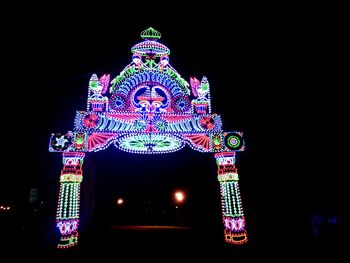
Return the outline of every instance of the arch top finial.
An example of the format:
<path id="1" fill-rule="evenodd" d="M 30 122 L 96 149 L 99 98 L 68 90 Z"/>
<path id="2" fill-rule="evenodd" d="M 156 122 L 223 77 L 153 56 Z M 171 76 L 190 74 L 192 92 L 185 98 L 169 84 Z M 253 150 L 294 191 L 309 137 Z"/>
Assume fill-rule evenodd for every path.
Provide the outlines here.
<path id="1" fill-rule="evenodd" d="M 155 41 L 159 39 L 160 37 L 161 39 L 161 33 L 153 28 L 151 27 L 149 27 L 149 28 L 141 32 L 140 36 L 144 39 L 147 40 L 151 40 Z"/>

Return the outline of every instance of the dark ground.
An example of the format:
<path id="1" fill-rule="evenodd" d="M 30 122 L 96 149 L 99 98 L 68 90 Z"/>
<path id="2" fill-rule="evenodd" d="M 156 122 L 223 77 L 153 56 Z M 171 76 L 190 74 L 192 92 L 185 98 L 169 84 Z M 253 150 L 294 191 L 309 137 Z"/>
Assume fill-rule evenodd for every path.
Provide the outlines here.
<path id="1" fill-rule="evenodd" d="M 223 239 L 222 227 L 220 220 L 220 214 L 215 212 L 216 216 L 196 217 L 203 220 L 194 222 L 185 218 L 192 214 L 184 209 L 180 214 L 173 213 L 171 218 L 162 218 L 154 212 L 153 216 L 139 213 L 139 220 L 132 220 L 132 216 L 123 217 L 122 212 L 102 211 L 97 209 L 95 215 L 86 223 L 82 217 L 80 230 L 79 245 L 65 250 L 56 250 L 56 243 L 59 237 L 57 230 L 54 226 L 54 218 L 51 211 L 27 211 L 26 220 L 17 217 L 10 213 L 1 215 L 1 238 L 3 242 L 1 249 L 1 253 L 11 254 L 13 258 L 22 258 L 24 254 L 27 259 L 50 258 L 70 258 L 89 259 L 95 257 L 102 258 L 130 258 L 130 260 L 165 260 L 172 259 L 181 260 L 190 258 L 197 259 L 205 259 L 212 256 L 219 259 L 264 259 L 279 260 L 304 258 L 314 260 L 329 258 L 335 260 L 339 260 L 346 257 L 347 245 L 346 237 L 345 215 L 320 213 L 311 215 L 307 219 L 301 212 L 299 220 L 304 220 L 304 226 L 295 218 L 295 226 L 292 219 L 283 219 L 283 215 L 267 228 L 269 221 L 257 215 L 257 221 L 253 218 L 247 218 L 248 226 L 249 241 L 246 245 L 237 246 L 225 243 Z M 153 227 L 134 227 L 138 225 L 147 225 Z M 82 213 L 83 218 L 87 213 Z M 125 227 L 129 224 L 133 227 Z"/>

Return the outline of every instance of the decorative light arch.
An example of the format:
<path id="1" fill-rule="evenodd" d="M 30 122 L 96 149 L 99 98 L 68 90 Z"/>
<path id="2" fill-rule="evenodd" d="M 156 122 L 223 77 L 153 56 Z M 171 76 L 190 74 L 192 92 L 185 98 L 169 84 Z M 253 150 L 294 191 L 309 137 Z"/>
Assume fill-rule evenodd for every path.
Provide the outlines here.
<path id="1" fill-rule="evenodd" d="M 66 248 L 76 245 L 78 241 L 80 186 L 83 177 L 82 172 L 83 161 L 86 153 L 103 150 L 112 144 L 119 149 L 128 152 L 142 154 L 160 154 L 174 152 L 188 145 L 196 151 L 207 153 L 213 153 L 218 167 L 217 173 L 221 191 L 222 215 L 225 241 L 234 244 L 242 244 L 248 241 L 245 225 L 245 221 L 239 189 L 239 178 L 236 165 L 236 153 L 245 149 L 242 131 L 226 132 L 222 130 L 222 123 L 220 115 L 211 112 L 210 84 L 205 76 L 200 80 L 191 76 L 189 84 L 169 63 L 170 50 L 164 45 L 158 42 L 161 34 L 151 27 L 140 33 L 143 40 L 132 47 L 132 61 L 115 77 L 111 80 L 109 74 L 105 74 L 99 77 L 95 74 L 90 77 L 86 110 L 77 111 L 73 130 L 66 133 L 52 133 L 50 138 L 49 147 L 49 152 L 62 152 L 63 160 L 63 167 L 60 178 L 60 187 L 56 220 L 61 236 L 57 248 Z"/>

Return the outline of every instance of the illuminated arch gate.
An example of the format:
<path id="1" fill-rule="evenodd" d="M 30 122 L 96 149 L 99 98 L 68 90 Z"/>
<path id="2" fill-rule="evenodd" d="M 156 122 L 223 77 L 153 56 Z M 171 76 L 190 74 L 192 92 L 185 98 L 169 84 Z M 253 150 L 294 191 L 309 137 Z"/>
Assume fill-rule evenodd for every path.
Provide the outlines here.
<path id="1" fill-rule="evenodd" d="M 169 58 L 170 50 L 164 45 L 158 42 L 161 34 L 153 28 L 149 28 L 140 34 L 144 40 L 131 48 L 132 54 L 132 62 L 123 69 L 119 75 L 111 80 L 109 73 L 99 77 L 94 73 L 91 77 L 89 83 L 87 105 L 86 111 L 76 111 L 74 130 L 66 133 L 52 133 L 48 149 L 52 152 L 62 152 L 63 158 L 63 167 L 60 177 L 60 187 L 56 221 L 61 234 L 58 248 L 66 248 L 76 245 L 78 241 L 80 186 L 82 179 L 82 169 L 85 153 L 100 151 L 112 144 L 123 151 L 141 154 L 155 154 L 168 153 L 180 150 L 187 144 L 196 151 L 214 154 L 218 168 L 218 180 L 220 184 L 225 241 L 234 244 L 242 244 L 247 242 L 247 237 L 238 181 L 239 179 L 235 162 L 235 153 L 244 150 L 243 134 L 239 132 L 223 132 L 220 115 L 211 113 L 210 86 L 205 76 L 200 80 L 190 77 L 190 84 L 170 65 Z"/>

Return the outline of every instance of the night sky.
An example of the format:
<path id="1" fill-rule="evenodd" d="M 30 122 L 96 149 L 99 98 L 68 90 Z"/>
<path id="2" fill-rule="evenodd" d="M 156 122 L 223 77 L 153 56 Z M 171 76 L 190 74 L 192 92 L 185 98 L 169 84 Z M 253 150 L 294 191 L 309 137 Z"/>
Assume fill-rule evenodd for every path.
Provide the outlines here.
<path id="1" fill-rule="evenodd" d="M 52 12 L 41 13 L 34 18 L 27 15 L 19 26 L 8 32 L 9 40 L 3 52 L 9 56 L 5 78 L 7 85 L 3 97 L 8 105 L 3 108 L 6 124 L 2 130 L 5 141 L 5 165 L 9 165 L 7 172 L 2 172 L 1 199 L 21 206 L 26 202 L 31 187 L 39 187 L 39 197 L 50 203 L 56 202 L 61 155 L 48 152 L 48 143 L 51 132 L 64 132 L 73 129 L 75 110 L 85 110 L 89 80 L 92 74 L 111 74 L 111 78 L 116 77 L 131 60 L 131 47 L 141 40 L 140 32 L 151 26 L 162 34 L 160 42 L 170 48 L 170 63 L 187 81 L 191 77 L 207 77 L 211 86 L 212 111 L 221 115 L 225 131 L 244 131 L 247 151 L 238 154 L 241 191 L 248 222 L 253 233 L 268 235 L 275 228 L 287 234 L 297 231 L 303 237 L 309 237 L 309 216 L 315 213 L 333 213 L 342 215 L 345 209 L 343 198 L 343 178 L 340 174 L 341 155 L 336 153 L 326 153 L 320 142 L 327 144 L 327 150 L 332 149 L 328 142 L 334 144 L 335 136 L 331 129 L 334 119 L 327 117 L 323 102 L 326 96 L 318 96 L 317 87 L 329 87 L 335 72 L 329 70 L 326 76 L 324 67 L 331 58 L 326 52 L 321 60 L 319 55 L 326 45 L 320 33 L 326 29 L 301 11 L 293 15 L 285 6 L 278 12 L 272 11 L 266 6 L 262 8 L 258 6 L 214 10 L 205 6 L 197 9 L 177 8 L 171 11 L 163 11 L 159 8 L 145 7 L 145 12 L 124 8 L 112 10 L 107 6 L 95 5 L 84 10 L 59 8 Z M 173 154 L 152 156 L 134 155 L 120 151 L 111 146 L 106 151 L 94 153 L 87 159 L 97 172 L 95 178 L 86 179 L 88 185 L 96 185 L 94 194 L 95 202 L 100 206 L 113 202 L 114 196 L 123 195 L 155 200 L 163 198 L 173 189 L 178 187 L 188 190 L 197 212 L 203 209 L 204 216 L 211 217 L 209 209 L 219 209 L 219 198 L 215 160 L 212 155 L 196 152 L 187 147 Z M 327 125 L 323 125 L 323 118 L 327 118 Z M 299 239 L 293 235 L 292 240 Z"/>

